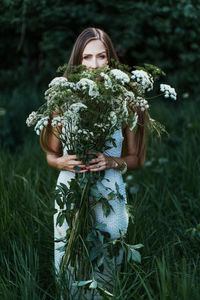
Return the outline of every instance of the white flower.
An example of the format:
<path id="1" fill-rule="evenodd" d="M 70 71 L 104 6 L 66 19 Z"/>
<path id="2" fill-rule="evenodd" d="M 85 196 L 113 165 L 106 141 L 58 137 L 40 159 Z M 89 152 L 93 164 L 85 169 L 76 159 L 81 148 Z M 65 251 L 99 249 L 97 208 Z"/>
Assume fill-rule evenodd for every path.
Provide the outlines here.
<path id="1" fill-rule="evenodd" d="M 50 82 L 49 87 L 58 86 L 62 86 L 60 87 L 64 86 L 67 86 L 68 85 L 68 81 L 67 78 L 63 77 L 56 77 Z"/>
<path id="2" fill-rule="evenodd" d="M 174 100 L 176 100 L 177 95 L 174 88 L 173 89 L 170 85 L 164 84 L 160 84 L 160 91 L 164 93 L 164 97 L 166 98 L 170 98 L 169 97 L 173 99 Z"/>
<path id="3" fill-rule="evenodd" d="M 123 113 L 125 117 L 128 117 L 128 113 L 129 115 L 127 107 L 127 102 L 125 99 L 123 102 Z"/>
<path id="4" fill-rule="evenodd" d="M 133 75 L 132 74 L 131 79 L 133 79 L 137 81 L 138 84 L 139 82 L 142 86 L 144 90 L 145 92 L 145 90 L 149 91 L 153 89 L 153 83 L 154 83 L 152 75 L 151 75 L 146 72 L 142 70 L 136 70 L 131 72 Z"/>
<path id="5" fill-rule="evenodd" d="M 130 81 L 130 79 L 128 75 L 122 71 L 118 69 L 112 69 L 110 72 L 110 74 L 114 76 L 115 79 L 120 81 L 122 84 L 123 86 L 125 83 L 129 83 Z"/>
<path id="6" fill-rule="evenodd" d="M 113 126 L 116 125 L 117 121 L 117 117 L 115 112 L 113 111 L 111 111 L 110 114 L 110 118 L 109 118 Z"/>
<path id="7" fill-rule="evenodd" d="M 106 74 L 102 72 L 101 72 L 100 76 L 104 78 L 104 85 L 106 89 L 112 89 L 112 82 L 109 76 Z"/>
<path id="8" fill-rule="evenodd" d="M 138 118 L 138 116 L 136 112 L 135 112 L 132 118 L 131 122 L 131 126 L 128 128 L 132 131 L 134 129 L 137 124 Z"/>
<path id="9" fill-rule="evenodd" d="M 97 86 L 95 82 L 91 80 L 86 78 L 82 78 L 79 82 L 76 83 L 76 87 L 78 90 L 82 90 L 84 91 L 88 89 L 89 87 L 89 91 L 88 93 L 90 97 L 98 97 L 99 95 L 98 87 Z"/>
<path id="10" fill-rule="evenodd" d="M 78 102 L 73 104 L 69 107 L 69 111 L 70 110 L 76 113 L 82 108 L 86 109 L 87 107 L 87 106 L 80 102 Z"/>
<path id="11" fill-rule="evenodd" d="M 34 111 L 33 111 L 26 120 L 26 123 L 28 127 L 29 127 L 35 124 L 39 117 L 38 113 Z"/>
<path id="12" fill-rule="evenodd" d="M 65 99 L 66 92 L 70 93 L 70 92 L 74 91 L 76 86 L 75 83 L 71 82 L 68 81 L 67 78 L 63 77 L 56 77 L 50 82 L 49 86 L 50 88 L 46 91 L 45 92 L 45 98 L 47 101 L 48 105 L 52 104 L 58 100 L 62 100 L 64 97 Z"/>
<path id="13" fill-rule="evenodd" d="M 37 122 L 37 123 L 34 128 L 34 131 L 36 131 L 36 134 L 39 135 L 40 135 L 40 133 L 43 129 L 44 127 L 48 125 L 49 120 L 49 116 L 47 116 L 42 118 Z"/>
<path id="14" fill-rule="evenodd" d="M 51 124 L 53 127 L 60 126 L 61 126 L 61 118 L 59 115 L 58 117 L 54 117 L 52 120 Z"/>
<path id="15" fill-rule="evenodd" d="M 136 98 L 135 97 L 134 93 L 130 91 L 126 90 L 125 92 L 124 90 L 124 96 L 125 96 L 127 101 L 130 102 L 134 102 Z"/>
<path id="16" fill-rule="evenodd" d="M 82 109 L 86 109 L 87 107 L 87 106 L 80 102 L 76 102 L 78 103 L 74 103 L 70 105 L 69 109 L 65 111 L 63 116 L 62 121 L 67 122 L 65 123 L 69 122 L 73 122 L 74 125 L 77 124 L 77 123 L 80 118 L 79 110 L 80 111 Z M 75 128 L 74 130 L 76 131 Z"/>
<path id="17" fill-rule="evenodd" d="M 139 96 L 138 96 L 135 101 L 135 105 L 138 107 L 140 107 L 141 111 L 144 111 L 149 108 L 149 106 L 147 100 L 146 100 L 143 98 Z"/>

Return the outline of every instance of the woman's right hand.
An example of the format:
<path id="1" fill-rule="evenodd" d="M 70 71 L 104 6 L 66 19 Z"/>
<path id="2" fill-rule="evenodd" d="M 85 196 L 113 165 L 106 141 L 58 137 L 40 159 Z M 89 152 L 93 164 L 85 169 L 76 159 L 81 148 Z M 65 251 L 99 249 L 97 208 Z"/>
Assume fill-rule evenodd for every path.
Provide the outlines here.
<path id="1" fill-rule="evenodd" d="M 86 168 L 86 167 L 82 162 L 82 161 L 78 159 L 77 155 L 70 155 L 66 154 L 62 156 L 57 158 L 57 169 L 62 170 L 66 170 L 75 173 L 84 173 L 88 171 Z M 78 167 L 82 169 L 83 170 L 77 171 L 76 170 L 75 172 L 74 167 Z"/>
<path id="2" fill-rule="evenodd" d="M 49 135 L 48 140 L 49 148 L 52 149 L 52 153 L 51 151 L 47 151 L 46 154 L 47 161 L 49 165 L 59 170 L 66 170 L 75 173 L 83 173 L 88 172 L 85 165 L 83 164 L 81 160 L 78 159 L 77 155 L 71 155 L 67 154 L 61 155 L 62 151 L 61 141 L 60 140 L 57 136 L 58 135 L 51 133 Z M 74 170 L 74 167 L 79 167 L 83 170 L 78 171 Z"/>
<path id="3" fill-rule="evenodd" d="M 57 154 L 53 153 L 47 152 L 47 161 L 49 165 L 59 170 L 66 170 L 75 173 L 83 173 L 88 172 L 85 165 L 83 164 L 81 160 L 78 159 L 77 155 L 73 155 L 65 154 L 62 156 L 58 156 Z M 78 171 L 74 170 L 74 167 L 78 167 L 82 169 L 83 170 Z"/>

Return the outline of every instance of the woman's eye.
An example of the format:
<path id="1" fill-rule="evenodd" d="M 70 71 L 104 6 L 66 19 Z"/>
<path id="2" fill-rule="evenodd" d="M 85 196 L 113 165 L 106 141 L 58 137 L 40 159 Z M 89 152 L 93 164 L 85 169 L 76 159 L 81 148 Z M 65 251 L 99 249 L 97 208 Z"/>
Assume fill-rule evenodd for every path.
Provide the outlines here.
<path id="1" fill-rule="evenodd" d="M 85 57 L 82 58 L 85 59 L 87 60 L 88 58 L 89 60 L 89 56 L 85 56 Z"/>
<path id="2" fill-rule="evenodd" d="M 98 56 L 102 59 L 105 59 L 107 57 L 104 55 Z"/>

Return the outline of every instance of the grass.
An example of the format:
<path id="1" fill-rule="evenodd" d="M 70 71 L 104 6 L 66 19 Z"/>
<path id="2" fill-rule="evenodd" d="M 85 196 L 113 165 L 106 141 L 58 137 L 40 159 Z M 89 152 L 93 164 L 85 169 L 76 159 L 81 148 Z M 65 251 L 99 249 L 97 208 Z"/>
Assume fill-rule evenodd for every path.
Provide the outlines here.
<path id="1" fill-rule="evenodd" d="M 140 250 L 142 257 L 141 264 L 124 265 L 124 274 L 115 273 L 113 292 L 115 296 L 114 299 L 134 300 L 190 300 L 199 300 L 200 290 L 200 269 L 199 246 L 200 238 L 199 231 L 195 229 L 200 222 L 200 212 L 199 208 L 200 192 L 199 188 L 200 176 L 199 168 L 200 162 L 199 149 L 200 139 L 199 135 L 200 119 L 197 110 L 199 103 L 187 101 L 172 106 L 159 103 L 154 109 L 153 116 L 165 124 L 170 133 L 169 137 L 165 136 L 161 140 L 148 138 L 147 159 L 144 167 L 136 172 L 130 172 L 126 177 L 128 196 L 131 214 L 134 215 L 134 224 L 129 225 L 127 238 L 128 242 L 134 244 L 141 243 L 145 246 Z M 53 193 L 58 173 L 46 164 L 44 154 L 40 148 L 38 140 L 25 140 L 24 145 L 13 153 L 6 149 L 0 149 L 0 192 L 1 196 L 0 209 L 1 216 L 0 221 L 0 267 L 1 271 L 0 286 L 0 299 L 5 300 L 15 299 L 32 300 L 59 299 L 59 290 L 53 276 L 53 201 Z M 71 299 L 67 296 L 69 291 L 66 286 L 66 299 Z"/>

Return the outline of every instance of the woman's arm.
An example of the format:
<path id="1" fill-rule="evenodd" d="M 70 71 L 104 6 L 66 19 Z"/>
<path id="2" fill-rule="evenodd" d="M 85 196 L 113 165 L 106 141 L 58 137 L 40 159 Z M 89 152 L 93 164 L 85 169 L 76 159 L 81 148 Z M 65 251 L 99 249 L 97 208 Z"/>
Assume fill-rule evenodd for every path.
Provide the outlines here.
<path id="1" fill-rule="evenodd" d="M 46 158 L 49 165 L 59 170 L 66 170 L 75 173 L 74 169 L 74 165 L 84 169 L 78 172 L 79 173 L 83 173 L 88 171 L 83 168 L 85 168 L 85 165 L 79 160 L 78 159 L 76 155 L 67 155 L 69 154 L 62 155 L 62 151 L 61 142 L 59 138 L 52 132 L 48 134 L 48 142 L 49 148 L 53 150 L 51 151 L 47 151 L 46 154 Z"/>
<path id="2" fill-rule="evenodd" d="M 140 168 L 143 164 L 145 161 L 145 154 L 142 158 L 138 155 L 140 151 L 138 151 L 139 149 L 137 148 L 142 147 L 143 147 L 139 141 L 139 132 L 132 131 L 127 127 L 126 127 L 123 132 L 125 145 L 126 151 L 126 156 L 122 157 L 121 160 L 126 162 L 128 170 L 136 170 Z M 144 138 L 145 140 L 145 135 Z"/>

